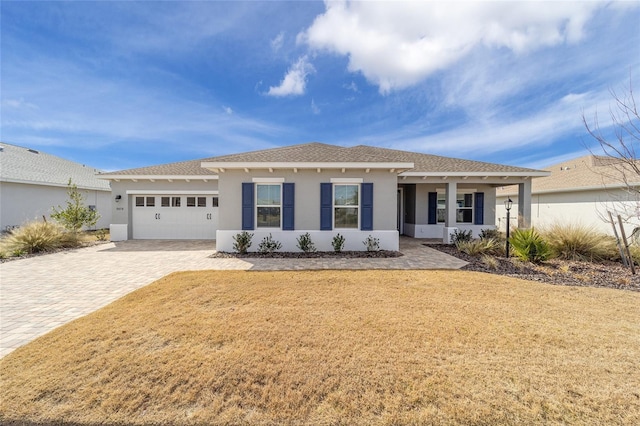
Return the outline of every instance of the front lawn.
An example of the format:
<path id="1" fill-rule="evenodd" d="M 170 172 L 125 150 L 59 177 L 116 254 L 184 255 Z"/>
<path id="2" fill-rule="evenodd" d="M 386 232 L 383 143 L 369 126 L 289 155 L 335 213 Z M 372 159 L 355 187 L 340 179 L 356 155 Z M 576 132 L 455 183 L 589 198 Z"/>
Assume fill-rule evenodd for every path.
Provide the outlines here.
<path id="1" fill-rule="evenodd" d="M 214 271 L 174 273 L 96 312 L 60 328 L 11 353 L 0 361 L 0 422 L 104 424 L 508 424 L 557 423 L 580 424 L 640 424 L 640 293 L 598 288 L 561 287 L 466 271 L 352 271 L 260 272 Z"/>

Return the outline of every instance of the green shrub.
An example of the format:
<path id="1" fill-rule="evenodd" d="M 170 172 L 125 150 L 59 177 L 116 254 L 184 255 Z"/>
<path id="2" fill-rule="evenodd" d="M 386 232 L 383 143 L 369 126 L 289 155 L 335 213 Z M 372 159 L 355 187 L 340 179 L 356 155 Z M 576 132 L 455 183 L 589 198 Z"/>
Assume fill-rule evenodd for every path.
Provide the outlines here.
<path id="1" fill-rule="evenodd" d="M 463 231 L 456 229 L 451 235 L 450 233 L 451 241 L 454 245 L 456 245 L 460 242 L 467 242 L 472 241 L 473 237 L 472 236 L 472 232 L 471 230 Z"/>
<path id="2" fill-rule="evenodd" d="M 76 185 L 70 179 L 68 183 L 68 188 L 67 193 L 69 197 L 66 208 L 63 209 L 61 206 L 53 207 L 53 211 L 51 217 L 71 232 L 76 233 L 81 230 L 83 226 L 91 227 L 96 224 L 100 217 L 97 211 L 90 208 L 84 204 L 85 196 L 81 194 Z"/>
<path id="3" fill-rule="evenodd" d="M 616 253 L 612 253 L 610 244 L 606 241 L 612 238 L 595 231 L 589 227 L 579 224 L 571 223 L 569 224 L 554 224 L 544 230 L 543 234 L 550 248 L 555 256 L 563 259 L 574 260 L 582 260 L 597 261 L 611 258 Z"/>
<path id="4" fill-rule="evenodd" d="M 486 254 L 482 256 L 482 262 L 489 268 L 493 270 L 497 270 L 499 264 L 498 260 L 494 257 Z"/>
<path id="5" fill-rule="evenodd" d="M 375 238 L 370 235 L 362 242 L 365 246 L 367 251 L 370 252 L 378 251 L 380 250 L 379 243 L 379 239 Z"/>
<path id="6" fill-rule="evenodd" d="M 233 245 L 233 249 L 237 252 L 241 254 L 246 254 L 248 250 L 252 244 L 252 239 L 254 235 L 253 233 L 249 233 L 246 231 L 241 232 L 232 237 L 234 241 Z"/>
<path id="7" fill-rule="evenodd" d="M 461 241 L 456 244 L 457 249 L 462 252 L 466 253 L 472 256 L 476 256 L 488 254 L 497 254 L 500 252 L 500 248 L 501 244 L 497 240 L 493 239 L 475 239 L 477 240 L 465 241 Z"/>
<path id="8" fill-rule="evenodd" d="M 488 229 L 483 229 L 480 231 L 479 238 L 482 240 L 488 240 L 492 239 L 498 241 L 503 240 L 503 237 L 500 231 L 496 229 L 490 228 L 486 228 Z"/>
<path id="9" fill-rule="evenodd" d="M 337 235 L 333 237 L 332 241 L 332 245 L 335 252 L 337 253 L 342 252 L 343 248 L 344 248 L 345 240 L 344 236 L 338 233 Z"/>
<path id="10" fill-rule="evenodd" d="M 15 256 L 19 256 L 26 253 L 36 253 L 50 251 L 62 247 L 67 247 L 77 245 L 77 238 L 74 245 L 74 239 L 69 237 L 59 225 L 48 222 L 31 222 L 11 231 L 5 242 L 9 250 Z"/>
<path id="11" fill-rule="evenodd" d="M 537 263 L 544 261 L 551 257 L 552 252 L 546 241 L 536 232 L 534 228 L 527 229 L 515 229 L 511 234 L 511 238 L 509 239 L 514 255 L 521 260 Z"/>
<path id="12" fill-rule="evenodd" d="M 272 253 L 279 250 L 283 244 L 273 239 L 271 233 L 267 236 L 265 236 L 259 245 L 259 252 L 264 254 L 267 253 Z"/>
<path id="13" fill-rule="evenodd" d="M 312 241 L 310 234 L 308 232 L 299 236 L 297 239 L 297 247 L 305 253 L 316 252 L 317 249 Z"/>
<path id="14" fill-rule="evenodd" d="M 105 229 L 100 229 L 95 232 L 95 236 L 97 241 L 107 241 L 107 237 L 108 231 Z"/>

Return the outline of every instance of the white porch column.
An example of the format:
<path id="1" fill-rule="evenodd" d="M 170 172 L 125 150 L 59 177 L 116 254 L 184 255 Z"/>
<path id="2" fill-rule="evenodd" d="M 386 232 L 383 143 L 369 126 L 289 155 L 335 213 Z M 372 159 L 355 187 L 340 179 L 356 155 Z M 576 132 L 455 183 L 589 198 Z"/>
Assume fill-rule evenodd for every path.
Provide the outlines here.
<path id="1" fill-rule="evenodd" d="M 521 183 L 518 184 L 518 228 L 529 228 L 531 225 L 531 213 L 532 191 L 531 179 L 530 178 Z"/>
<path id="2" fill-rule="evenodd" d="M 445 192 L 445 225 L 443 231 L 443 243 L 447 244 L 451 244 L 452 242 L 451 236 L 455 231 L 457 211 L 457 182 L 447 182 Z"/>
<path id="3" fill-rule="evenodd" d="M 456 227 L 457 203 L 457 182 L 447 182 L 446 184 L 445 199 L 446 212 L 445 221 L 445 227 Z"/>

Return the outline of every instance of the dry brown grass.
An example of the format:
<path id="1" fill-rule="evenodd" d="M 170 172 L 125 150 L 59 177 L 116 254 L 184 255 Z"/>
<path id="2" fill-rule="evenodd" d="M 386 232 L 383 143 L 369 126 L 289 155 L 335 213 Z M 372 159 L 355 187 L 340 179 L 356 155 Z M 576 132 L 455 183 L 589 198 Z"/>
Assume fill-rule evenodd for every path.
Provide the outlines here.
<path id="1" fill-rule="evenodd" d="M 534 423 L 603 424 L 640 424 L 640 294 L 609 289 L 558 287 L 473 272 L 419 271 L 326 271 L 322 272 L 190 272 L 171 275 L 92 314 L 64 326 L 5 357 L 0 363 L 0 420 L 59 421 L 82 423 L 172 424 L 530 424 Z"/>

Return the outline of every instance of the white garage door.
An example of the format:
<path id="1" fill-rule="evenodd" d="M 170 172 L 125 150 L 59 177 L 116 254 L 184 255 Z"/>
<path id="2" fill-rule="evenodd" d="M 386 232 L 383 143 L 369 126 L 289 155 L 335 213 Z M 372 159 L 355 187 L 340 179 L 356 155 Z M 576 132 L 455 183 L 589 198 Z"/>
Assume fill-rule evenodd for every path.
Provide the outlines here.
<path id="1" fill-rule="evenodd" d="M 215 239 L 218 222 L 218 197 L 210 195 L 149 195 L 142 194 L 133 196 L 133 221 L 133 239 Z"/>

